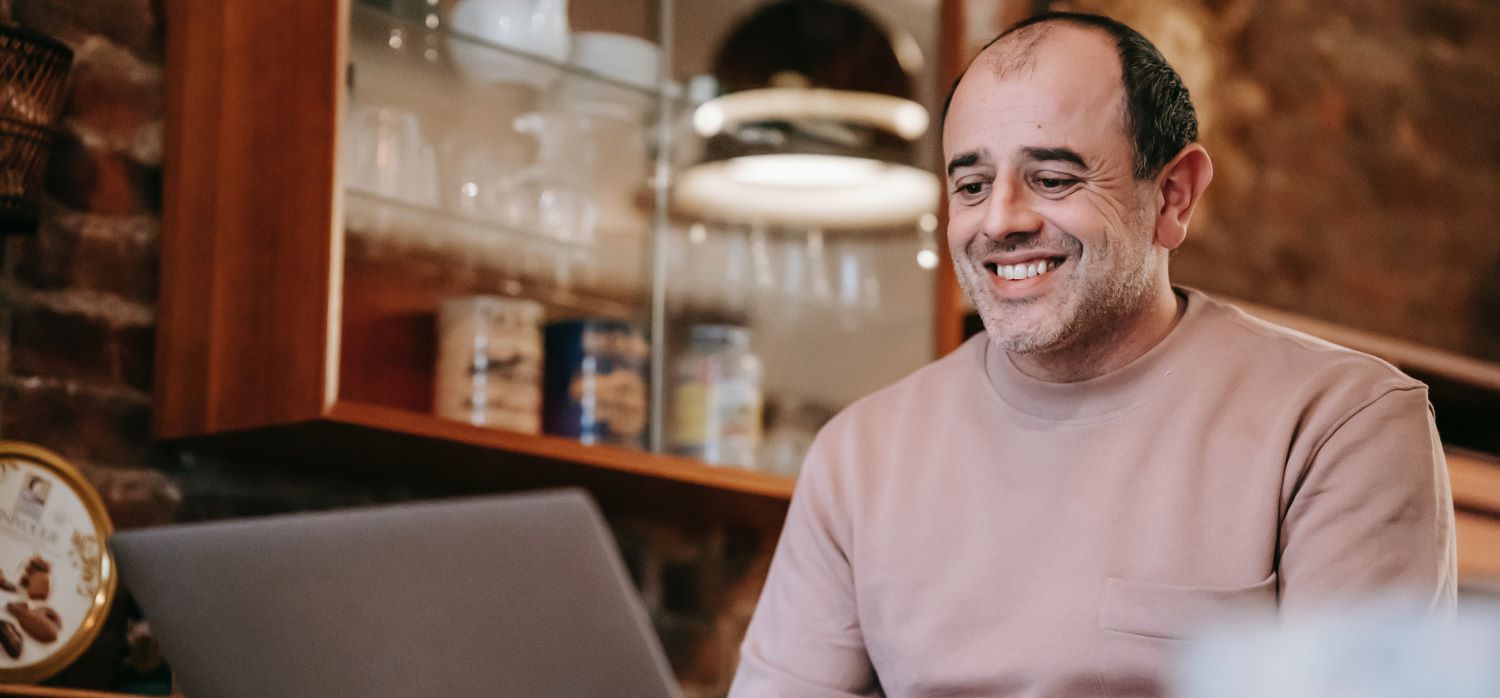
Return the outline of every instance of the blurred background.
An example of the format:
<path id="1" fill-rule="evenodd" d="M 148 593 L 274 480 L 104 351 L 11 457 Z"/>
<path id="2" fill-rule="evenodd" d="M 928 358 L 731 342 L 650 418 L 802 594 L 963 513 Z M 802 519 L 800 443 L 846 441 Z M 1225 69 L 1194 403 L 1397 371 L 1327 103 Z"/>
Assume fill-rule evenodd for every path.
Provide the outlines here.
<path id="1" fill-rule="evenodd" d="M 959 296 L 941 247 L 941 199 L 919 175 L 904 191 L 929 192 L 904 208 L 854 200 L 826 219 L 774 186 L 759 210 L 732 207 L 707 183 L 690 198 L 687 174 L 746 154 L 851 155 L 880 163 L 883 174 L 937 170 L 939 124 L 907 129 L 906 102 L 935 117 L 955 72 L 1005 25 L 1047 8 L 1107 13 L 1143 31 L 1178 69 L 1192 92 L 1216 175 L 1187 243 L 1172 260 L 1174 281 L 1249 304 L 1269 317 L 1381 356 L 1429 383 L 1453 470 L 1465 600 L 1500 594 L 1500 130 L 1500 4 L 1483 0 L 1198 0 L 1023 2 L 1013 0 L 329 1 L 329 13 L 292 3 L 226 3 L 243 23 L 203 21 L 198 0 L 0 0 L 0 14 L 64 42 L 75 54 L 32 234 L 6 236 L 0 249 L 0 437 L 43 444 L 82 468 L 121 528 L 577 483 L 599 496 L 683 686 L 693 697 L 725 694 L 807 438 L 831 413 L 953 348 L 979 325 Z M 590 446 L 588 425 L 542 423 L 543 386 L 507 396 L 526 418 L 443 411 L 445 336 L 459 331 L 470 345 L 480 318 L 529 347 L 522 360 L 559 362 L 540 323 L 602 322 L 643 347 L 613 356 L 632 376 L 617 402 L 643 425 Z M 240 357 L 247 385 L 295 361 L 266 352 L 266 329 L 306 308 L 343 307 L 311 345 L 327 371 L 290 378 L 336 392 L 320 422 L 358 427 L 332 440 L 279 429 L 309 415 L 236 416 L 233 408 L 177 392 L 203 378 L 185 361 L 183 312 L 192 282 L 241 270 L 251 290 L 293 283 L 291 268 L 335 277 L 328 295 L 247 298 L 215 308 L 214 350 Z M 181 222 L 216 187 L 277 186 L 267 162 L 237 180 L 164 174 L 199 134 L 224 169 L 262 157 L 219 123 L 190 119 L 209 73 L 250 106 L 256 134 L 313 133 L 311 197 L 327 228 L 284 231 L 279 210 L 246 209 L 213 222 L 303 244 L 324 264 L 267 266 L 170 250 L 193 236 L 229 235 Z M 131 609 L 126 592 L 92 650 L 51 683 L 146 692 L 165 685 L 148 629 Z M 752 407 L 753 440 L 721 432 L 688 438 L 686 403 L 705 392 Z M 482 11 L 545 17 L 562 28 L 548 35 L 477 34 Z M 274 89 L 301 70 L 341 96 L 333 104 L 276 105 Z M 189 33 L 230 37 L 259 64 L 194 43 Z M 812 88 L 880 97 L 823 103 L 804 98 Z M 796 99 L 732 100 L 767 87 L 794 91 Z M 400 445 L 382 456 L 361 445 L 374 433 Z M 224 378 L 223 402 L 249 403 L 236 380 Z M 801 164 L 763 177 L 815 176 Z M 663 171 L 680 187 L 664 197 Z"/>

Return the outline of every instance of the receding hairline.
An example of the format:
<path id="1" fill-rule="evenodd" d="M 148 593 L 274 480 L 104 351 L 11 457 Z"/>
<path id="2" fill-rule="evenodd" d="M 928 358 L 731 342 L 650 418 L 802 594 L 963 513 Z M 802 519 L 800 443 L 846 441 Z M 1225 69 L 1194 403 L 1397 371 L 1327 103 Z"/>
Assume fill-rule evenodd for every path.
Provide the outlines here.
<path id="1" fill-rule="evenodd" d="M 1116 59 L 1117 66 L 1121 68 L 1113 37 L 1102 28 L 1074 21 L 1064 17 L 1058 17 L 1024 26 L 995 38 L 978 53 L 965 73 L 980 65 L 990 68 L 995 78 L 1003 80 L 1035 69 L 1040 48 L 1060 29 L 1072 29 L 1093 34 L 1107 43 Z"/>
<path id="2" fill-rule="evenodd" d="M 983 48 L 975 57 L 965 74 L 979 66 L 988 67 L 996 79 L 1003 79 L 1019 73 L 1029 73 L 1035 68 L 1037 48 L 1054 28 L 1045 22 L 1021 28 L 1013 33 L 998 36 Z"/>
<path id="3" fill-rule="evenodd" d="M 1028 75 L 1035 70 L 1040 47 L 1058 28 L 1070 28 L 1094 33 L 1104 39 L 1112 49 L 1116 66 L 1121 71 L 1120 86 L 1124 90 L 1123 64 L 1119 56 L 1115 38 L 1105 29 L 1065 17 L 1054 17 L 1010 30 L 995 37 L 980 50 L 955 80 L 943 105 L 941 116 L 944 125 L 959 85 L 979 66 L 987 67 L 991 76 L 998 81 Z"/>

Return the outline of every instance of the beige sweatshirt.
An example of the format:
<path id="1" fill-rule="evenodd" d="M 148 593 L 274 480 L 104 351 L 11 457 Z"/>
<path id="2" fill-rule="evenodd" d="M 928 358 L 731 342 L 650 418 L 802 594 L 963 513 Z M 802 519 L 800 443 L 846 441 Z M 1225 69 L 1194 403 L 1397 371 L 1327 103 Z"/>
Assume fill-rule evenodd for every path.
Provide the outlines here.
<path id="1" fill-rule="evenodd" d="M 1225 613 L 1260 610 L 1293 617 L 1322 603 L 1400 590 L 1446 612 L 1455 604 L 1456 561 L 1451 493 L 1425 387 L 1378 359 L 1267 323 L 1192 290 L 1178 289 L 1188 305 L 1175 330 L 1150 351 L 1116 372 L 1075 384 L 1046 383 L 1026 377 L 981 333 L 952 354 L 846 409 L 823 430 L 810 453 L 750 629 L 731 695 L 737 698 L 843 696 L 1155 696 L 1181 636 L 1196 624 Z"/>

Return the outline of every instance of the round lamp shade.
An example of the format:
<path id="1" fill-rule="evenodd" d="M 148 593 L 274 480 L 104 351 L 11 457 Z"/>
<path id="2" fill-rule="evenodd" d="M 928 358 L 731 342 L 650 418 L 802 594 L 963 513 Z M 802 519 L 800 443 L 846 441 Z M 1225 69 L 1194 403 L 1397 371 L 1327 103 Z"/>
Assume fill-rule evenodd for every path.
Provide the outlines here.
<path id="1" fill-rule="evenodd" d="M 823 154 L 752 154 L 695 165 L 680 174 L 675 184 L 676 205 L 692 213 L 717 220 L 759 222 L 764 224 L 829 228 L 877 228 L 914 221 L 931 212 L 940 194 L 940 184 L 935 174 L 915 167 L 866 158 Z"/>

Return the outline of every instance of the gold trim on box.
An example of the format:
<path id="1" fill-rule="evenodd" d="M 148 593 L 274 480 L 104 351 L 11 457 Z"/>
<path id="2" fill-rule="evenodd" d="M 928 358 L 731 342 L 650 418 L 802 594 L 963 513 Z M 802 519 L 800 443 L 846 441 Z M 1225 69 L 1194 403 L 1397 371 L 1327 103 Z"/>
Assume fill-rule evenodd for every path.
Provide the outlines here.
<path id="1" fill-rule="evenodd" d="M 24 460 L 51 472 L 68 485 L 87 511 L 96 536 L 81 535 L 76 529 L 72 536 L 70 558 L 76 558 L 84 575 L 81 582 L 93 597 L 89 610 L 75 633 L 54 652 L 41 661 L 29 665 L 0 670 L 0 682 L 33 683 L 49 678 L 68 666 L 84 652 L 98 635 L 115 597 L 118 583 L 114 559 L 106 544 L 113 530 L 106 507 L 97 492 L 77 468 L 52 451 L 27 443 L 0 440 L 0 475 L 11 467 L 6 459 Z"/>

